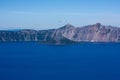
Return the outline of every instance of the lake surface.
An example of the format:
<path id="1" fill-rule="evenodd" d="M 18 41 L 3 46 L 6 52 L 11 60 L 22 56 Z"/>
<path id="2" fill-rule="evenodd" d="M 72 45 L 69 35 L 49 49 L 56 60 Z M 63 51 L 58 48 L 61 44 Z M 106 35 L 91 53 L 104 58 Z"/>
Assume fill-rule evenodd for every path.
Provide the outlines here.
<path id="1" fill-rule="evenodd" d="M 0 80 L 120 80 L 120 43 L 86 43 L 67 45 L 56 46 L 54 45 L 46 45 L 33 42 L 20 42 L 12 43 L 8 42 L 6 43 L 0 43 Z"/>

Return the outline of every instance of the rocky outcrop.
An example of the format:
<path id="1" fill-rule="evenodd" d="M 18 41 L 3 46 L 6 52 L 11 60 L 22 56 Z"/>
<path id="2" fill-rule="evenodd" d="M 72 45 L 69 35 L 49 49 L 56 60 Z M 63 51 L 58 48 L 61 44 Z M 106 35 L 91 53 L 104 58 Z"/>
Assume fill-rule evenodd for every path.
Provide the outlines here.
<path id="1" fill-rule="evenodd" d="M 40 31 L 26 29 L 22 30 L 12 31 L 0 31 L 0 40 L 1 42 L 12 41 L 38 41 L 44 43 L 59 44 L 63 44 L 79 42 L 120 42 L 120 28 L 116 27 L 109 26 L 105 26 L 99 23 L 97 23 L 97 24 L 85 26 L 83 27 L 75 27 L 69 24 L 66 25 L 58 29 L 44 30 L 38 30 Z"/>
<path id="2" fill-rule="evenodd" d="M 78 27 L 76 28 L 72 26 L 68 28 L 69 27 L 64 28 L 64 29 L 62 28 L 61 30 L 61 27 L 58 31 L 59 35 L 61 32 L 61 35 L 73 41 L 79 42 L 83 41 L 84 42 L 119 42 L 120 40 L 120 28 L 110 26 L 106 26 L 102 25 L 99 23 L 97 23 L 97 24 L 85 26 L 83 27 Z"/>

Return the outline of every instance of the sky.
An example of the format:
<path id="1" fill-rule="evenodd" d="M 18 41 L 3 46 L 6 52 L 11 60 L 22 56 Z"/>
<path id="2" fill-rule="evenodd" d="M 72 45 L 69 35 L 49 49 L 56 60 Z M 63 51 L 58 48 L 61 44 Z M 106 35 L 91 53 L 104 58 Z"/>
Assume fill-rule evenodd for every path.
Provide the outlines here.
<path id="1" fill-rule="evenodd" d="M 77 27 L 83 26 L 91 24 L 95 24 L 95 23 L 99 22 L 105 25 L 111 25 L 120 27 L 120 0 L 0 0 L 0 28 L 1 30 L 6 29 L 40 29 L 38 30 L 45 29 L 58 28 L 63 26 L 66 24 L 71 24 Z"/>

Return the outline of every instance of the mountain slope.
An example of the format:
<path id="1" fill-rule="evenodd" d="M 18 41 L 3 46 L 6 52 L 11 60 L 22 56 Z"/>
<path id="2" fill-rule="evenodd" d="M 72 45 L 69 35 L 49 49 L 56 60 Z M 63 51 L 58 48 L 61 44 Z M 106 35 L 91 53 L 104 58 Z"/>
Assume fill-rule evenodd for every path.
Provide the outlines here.
<path id="1" fill-rule="evenodd" d="M 64 44 L 78 42 L 84 41 L 85 42 L 120 42 L 120 28 L 116 27 L 108 26 L 101 25 L 100 23 L 97 23 L 95 24 L 82 27 L 75 27 L 72 25 L 68 24 L 58 29 L 44 30 L 38 30 L 40 31 L 26 29 L 22 30 L 12 31 L 0 31 L 0 40 L 1 42 L 12 41 L 38 41 L 42 43 L 60 44 Z"/>

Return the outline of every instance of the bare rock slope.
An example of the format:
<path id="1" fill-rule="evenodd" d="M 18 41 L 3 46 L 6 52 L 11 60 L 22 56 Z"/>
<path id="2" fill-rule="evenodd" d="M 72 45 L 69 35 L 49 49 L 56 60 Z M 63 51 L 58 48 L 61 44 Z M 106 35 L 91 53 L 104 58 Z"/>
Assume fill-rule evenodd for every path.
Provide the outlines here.
<path id="1" fill-rule="evenodd" d="M 38 30 L 40 31 L 35 30 L 31 30 L 27 29 L 15 31 L 2 31 L 1 29 L 0 34 L 0 40 L 1 42 L 12 41 L 37 41 L 42 43 L 59 44 L 64 44 L 80 42 L 120 42 L 120 28 L 116 27 L 108 26 L 103 25 L 99 23 L 97 23 L 95 24 L 82 27 L 75 27 L 69 24 L 66 25 L 58 29 L 44 30 Z"/>

